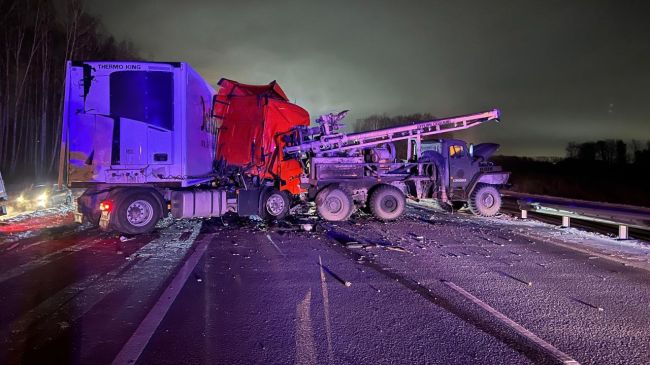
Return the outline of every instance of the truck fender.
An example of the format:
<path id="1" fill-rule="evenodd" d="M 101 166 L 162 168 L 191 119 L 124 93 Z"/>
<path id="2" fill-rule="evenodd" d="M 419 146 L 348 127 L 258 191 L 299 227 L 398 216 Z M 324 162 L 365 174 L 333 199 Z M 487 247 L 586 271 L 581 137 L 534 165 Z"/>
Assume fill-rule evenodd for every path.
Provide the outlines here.
<path id="1" fill-rule="evenodd" d="M 469 197 L 478 184 L 482 184 L 500 186 L 507 184 L 510 174 L 509 172 L 504 172 L 501 171 L 497 172 L 488 172 L 480 174 L 478 178 L 473 181 L 467 195 Z"/>

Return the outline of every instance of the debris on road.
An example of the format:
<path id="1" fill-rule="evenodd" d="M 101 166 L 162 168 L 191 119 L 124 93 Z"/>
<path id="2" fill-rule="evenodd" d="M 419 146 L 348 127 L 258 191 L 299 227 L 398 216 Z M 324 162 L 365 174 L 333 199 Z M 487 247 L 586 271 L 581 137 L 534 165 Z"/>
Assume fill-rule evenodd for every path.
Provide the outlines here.
<path id="1" fill-rule="evenodd" d="M 532 286 L 532 282 L 521 279 L 512 275 L 502 271 L 497 272 L 500 273 L 502 275 L 517 281 L 524 284 L 528 286 Z"/>
<path id="2" fill-rule="evenodd" d="M 266 236 L 269 241 L 281 255 L 286 257 L 286 255 L 277 245 L 268 233 Z"/>
<path id="3" fill-rule="evenodd" d="M 352 283 L 346 280 L 345 280 L 336 274 L 329 268 L 326 266 L 322 264 L 322 260 L 320 256 L 319 257 L 319 265 L 323 270 L 346 287 L 351 287 Z"/>
<path id="4" fill-rule="evenodd" d="M 346 248 L 353 249 L 364 248 L 364 245 L 358 242 L 354 241 L 351 241 L 346 244 Z"/>
<path id="5" fill-rule="evenodd" d="M 383 246 L 388 250 L 395 251 L 405 253 L 411 253 L 410 251 L 406 249 L 399 246 Z"/>
<path id="6" fill-rule="evenodd" d="M 579 303 L 597 310 L 600 311 L 604 311 L 604 309 L 603 308 L 587 302 L 577 298 L 570 298 L 573 300 Z"/>

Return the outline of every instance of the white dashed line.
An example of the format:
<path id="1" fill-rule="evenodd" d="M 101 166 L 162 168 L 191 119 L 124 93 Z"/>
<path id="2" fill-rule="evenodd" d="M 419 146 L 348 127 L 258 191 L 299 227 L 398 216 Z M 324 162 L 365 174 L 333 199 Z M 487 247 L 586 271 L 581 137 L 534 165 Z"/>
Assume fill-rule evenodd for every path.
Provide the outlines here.
<path id="1" fill-rule="evenodd" d="M 579 365 L 579 362 L 569 356 L 552 345 L 517 323 L 465 290 L 452 282 L 443 280 L 443 283 L 463 296 L 479 306 L 497 318 L 503 323 L 547 352 L 563 364 L 572 365 Z"/>

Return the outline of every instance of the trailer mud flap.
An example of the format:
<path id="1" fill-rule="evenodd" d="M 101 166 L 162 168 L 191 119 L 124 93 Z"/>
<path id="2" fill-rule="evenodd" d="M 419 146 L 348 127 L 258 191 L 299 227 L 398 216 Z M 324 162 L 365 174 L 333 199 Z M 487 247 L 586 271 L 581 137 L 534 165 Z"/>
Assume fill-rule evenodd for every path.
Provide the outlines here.
<path id="1" fill-rule="evenodd" d="M 259 208 L 260 190 L 256 189 L 254 190 L 240 190 L 238 193 L 238 200 L 237 198 L 238 209 L 237 211 L 238 215 L 242 216 L 259 215 Z"/>

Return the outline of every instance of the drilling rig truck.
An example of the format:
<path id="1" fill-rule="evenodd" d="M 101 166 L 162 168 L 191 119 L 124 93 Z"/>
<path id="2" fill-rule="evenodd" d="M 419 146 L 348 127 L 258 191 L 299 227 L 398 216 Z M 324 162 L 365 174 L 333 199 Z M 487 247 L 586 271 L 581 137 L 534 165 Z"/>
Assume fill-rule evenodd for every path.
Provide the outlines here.
<path id="1" fill-rule="evenodd" d="M 492 144 L 469 145 L 456 139 L 424 139 L 429 136 L 475 127 L 486 122 L 499 120 L 499 110 L 408 124 L 379 130 L 346 134 L 339 131 L 346 112 L 323 115 L 312 124 L 307 111 L 292 102 L 276 82 L 265 85 L 249 85 L 222 78 L 216 91 L 186 63 L 71 61 L 67 63 L 62 151 L 68 187 L 87 189 L 77 201 L 75 219 L 99 225 L 103 229 L 135 234 L 151 231 L 160 219 L 170 214 L 175 218 L 218 217 L 230 213 L 246 216 L 256 215 L 268 220 L 284 218 L 293 206 L 307 202 L 315 203 L 319 216 L 328 221 L 344 221 L 359 208 L 382 220 L 395 220 L 403 214 L 407 199 L 435 199 L 447 204 L 466 205 L 477 215 L 494 216 L 501 206 L 499 189 L 508 183 L 509 174 L 487 160 L 499 145 Z M 397 158 L 395 142 L 407 144 L 407 159 Z"/>

